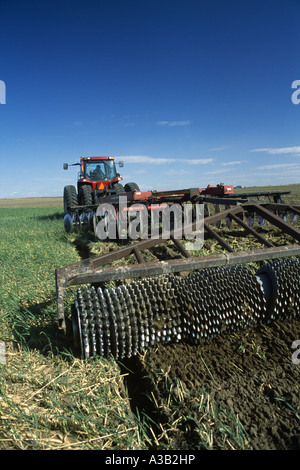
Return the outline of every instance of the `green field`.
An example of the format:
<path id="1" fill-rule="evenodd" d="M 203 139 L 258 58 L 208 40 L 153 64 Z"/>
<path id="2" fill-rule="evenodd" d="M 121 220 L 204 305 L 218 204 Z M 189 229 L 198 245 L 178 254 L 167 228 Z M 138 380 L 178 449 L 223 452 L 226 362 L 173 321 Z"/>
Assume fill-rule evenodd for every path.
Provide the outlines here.
<path id="1" fill-rule="evenodd" d="M 260 186 L 249 187 L 234 189 L 234 192 L 238 194 L 238 193 L 249 192 L 261 192 L 265 191 L 269 192 L 280 191 L 286 192 L 287 191 L 291 193 L 283 196 L 282 195 L 284 202 L 289 203 L 291 203 L 300 204 L 300 184 L 290 184 L 292 185 L 270 186 Z"/>
<path id="2" fill-rule="evenodd" d="M 57 208 L 61 210 L 63 206 L 63 198 L 61 197 L 50 198 L 44 197 L 46 198 L 27 198 L 19 199 L 15 198 L 5 199 L 0 199 L 0 208 Z"/>
<path id="3" fill-rule="evenodd" d="M 150 421 L 131 412 L 120 368 L 113 360 L 98 359 L 90 361 L 82 361 L 73 355 L 70 345 L 66 344 L 56 325 L 55 269 L 80 260 L 75 242 L 75 235 L 64 233 L 62 198 L 42 198 L 38 199 L 0 199 L 1 278 L 0 293 L 0 341 L 5 344 L 5 363 L 0 365 L 0 449 L 142 449 L 153 448 L 154 436 Z M 287 202 L 293 201 L 300 204 L 300 184 L 278 188 L 292 191 L 292 195 L 285 198 Z M 66 302 L 71 302 L 74 290 L 70 289 L 70 295 Z M 241 193 L 254 188 L 242 188 Z M 255 188 L 260 191 L 267 188 Z M 172 448 L 171 440 L 168 448 Z"/>
<path id="4" fill-rule="evenodd" d="M 122 449 L 143 448 L 138 428 L 129 410 L 128 401 L 121 382 L 120 371 L 114 362 L 102 360 L 85 363 L 72 356 L 58 331 L 56 321 L 55 268 L 80 260 L 72 240 L 65 235 L 63 227 L 63 209 L 38 207 L 41 201 L 36 201 L 35 208 L 27 207 L 21 199 L 19 208 L 0 208 L 1 265 L 0 306 L 0 340 L 6 344 L 6 365 L 0 365 L 0 449 L 62 449 L 117 448 Z"/>

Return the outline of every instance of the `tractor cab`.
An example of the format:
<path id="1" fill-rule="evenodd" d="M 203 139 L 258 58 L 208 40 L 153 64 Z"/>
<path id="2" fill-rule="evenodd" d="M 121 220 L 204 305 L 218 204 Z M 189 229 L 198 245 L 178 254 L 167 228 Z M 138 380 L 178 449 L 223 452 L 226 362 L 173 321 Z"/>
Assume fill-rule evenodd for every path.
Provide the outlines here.
<path id="1" fill-rule="evenodd" d="M 92 181 L 111 181 L 117 177 L 115 165 L 114 161 L 110 160 L 106 161 L 102 160 L 103 161 L 89 162 L 85 162 L 84 173 L 84 178 L 90 179 Z"/>
<path id="2" fill-rule="evenodd" d="M 99 189 L 99 182 L 104 187 L 108 188 L 122 179 L 119 173 L 117 173 L 114 157 L 81 157 L 78 184 L 90 182 L 92 185 L 93 190 Z M 119 162 L 119 166 L 123 166 L 122 162 Z"/>

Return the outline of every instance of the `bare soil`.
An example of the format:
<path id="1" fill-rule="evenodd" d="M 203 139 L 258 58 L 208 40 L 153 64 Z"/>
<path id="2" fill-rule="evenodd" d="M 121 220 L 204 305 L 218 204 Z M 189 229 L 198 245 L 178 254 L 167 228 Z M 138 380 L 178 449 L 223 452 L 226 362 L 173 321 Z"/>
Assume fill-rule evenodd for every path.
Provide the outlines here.
<path id="1" fill-rule="evenodd" d="M 225 337 L 221 336 L 203 345 L 193 346 L 186 344 L 161 345 L 155 349 L 147 351 L 146 355 L 140 358 L 135 370 L 139 369 L 139 381 L 141 376 L 148 378 L 144 382 L 144 389 L 139 392 L 155 395 L 156 399 L 161 411 L 155 419 L 162 423 L 178 423 L 174 432 L 168 435 L 168 440 L 160 440 L 160 445 L 165 446 L 172 440 L 172 448 L 181 449 L 230 449 L 283 450 L 300 449 L 300 396 L 299 392 L 300 374 L 300 364 L 295 364 L 291 355 L 298 351 L 292 348 L 292 344 L 296 339 L 300 339 L 300 321 L 292 320 L 261 326 Z"/>

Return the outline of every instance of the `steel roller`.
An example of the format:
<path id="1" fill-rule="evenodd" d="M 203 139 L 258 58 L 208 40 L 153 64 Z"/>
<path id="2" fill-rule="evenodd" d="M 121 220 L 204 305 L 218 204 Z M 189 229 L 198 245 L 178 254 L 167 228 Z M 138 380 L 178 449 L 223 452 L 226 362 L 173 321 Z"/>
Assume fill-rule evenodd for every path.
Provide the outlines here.
<path id="1" fill-rule="evenodd" d="M 199 344 L 222 334 L 254 326 L 260 323 L 268 323 L 276 319 L 293 318 L 300 314 L 300 260 L 291 258 L 267 263 L 254 274 L 249 268 L 240 265 L 226 267 L 208 268 L 196 271 L 186 276 L 167 275 L 154 278 L 146 278 L 113 288 L 78 288 L 74 311 L 77 335 L 77 341 L 80 345 L 82 358 L 87 358 L 97 355 L 108 358 L 112 356 L 119 360 L 131 357 L 156 344 L 183 341 L 192 344 Z"/>

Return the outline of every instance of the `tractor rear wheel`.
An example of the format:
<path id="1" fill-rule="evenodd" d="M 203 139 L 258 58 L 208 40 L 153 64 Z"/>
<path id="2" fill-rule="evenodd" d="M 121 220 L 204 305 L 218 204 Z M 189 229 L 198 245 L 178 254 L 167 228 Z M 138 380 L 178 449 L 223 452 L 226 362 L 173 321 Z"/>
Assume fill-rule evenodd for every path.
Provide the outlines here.
<path id="1" fill-rule="evenodd" d="M 67 209 L 71 206 L 79 205 L 78 204 L 78 199 L 76 189 L 74 186 L 70 185 L 64 187 L 63 201 L 64 203 L 64 213 L 66 214 L 70 213 L 69 209 Z"/>
<path id="2" fill-rule="evenodd" d="M 135 183 L 134 182 L 130 182 L 125 185 L 125 190 L 126 192 L 135 191 L 140 191 L 140 190 L 139 186 Z"/>
<path id="3" fill-rule="evenodd" d="M 79 192 L 79 204 L 82 205 L 92 205 L 93 203 L 92 191 L 92 187 L 89 185 L 84 185 L 80 187 Z"/>

